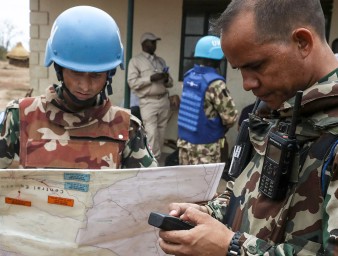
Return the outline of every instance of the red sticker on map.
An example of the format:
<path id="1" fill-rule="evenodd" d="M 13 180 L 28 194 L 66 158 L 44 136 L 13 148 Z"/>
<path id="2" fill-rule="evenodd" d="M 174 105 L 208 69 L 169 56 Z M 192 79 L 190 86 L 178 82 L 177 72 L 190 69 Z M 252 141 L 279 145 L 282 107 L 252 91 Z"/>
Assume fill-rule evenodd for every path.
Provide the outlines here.
<path id="1" fill-rule="evenodd" d="M 5 203 L 9 204 L 18 205 L 26 206 L 31 207 L 31 201 L 28 201 L 20 199 L 15 198 L 5 197 Z"/>
<path id="2" fill-rule="evenodd" d="M 58 197 L 52 196 L 48 196 L 48 203 L 50 204 L 54 204 L 66 206 L 73 207 L 74 205 L 74 201 L 73 199 Z"/>

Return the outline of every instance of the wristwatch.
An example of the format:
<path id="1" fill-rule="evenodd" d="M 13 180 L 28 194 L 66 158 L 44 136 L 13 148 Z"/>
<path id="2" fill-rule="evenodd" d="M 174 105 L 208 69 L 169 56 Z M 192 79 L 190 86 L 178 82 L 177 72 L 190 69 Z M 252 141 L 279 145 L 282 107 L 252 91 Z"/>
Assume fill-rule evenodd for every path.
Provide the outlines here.
<path id="1" fill-rule="evenodd" d="M 233 256 L 240 255 L 241 244 L 240 246 L 239 241 L 239 240 L 242 234 L 238 231 L 237 231 L 232 238 L 232 239 L 228 248 L 228 251 L 227 256 Z"/>

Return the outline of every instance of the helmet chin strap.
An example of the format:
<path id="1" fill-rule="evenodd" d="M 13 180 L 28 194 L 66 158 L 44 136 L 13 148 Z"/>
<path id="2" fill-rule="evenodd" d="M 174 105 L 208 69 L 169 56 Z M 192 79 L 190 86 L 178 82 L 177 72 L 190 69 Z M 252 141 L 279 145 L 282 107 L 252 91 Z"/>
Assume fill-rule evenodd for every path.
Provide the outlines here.
<path id="1" fill-rule="evenodd" d="M 115 69 L 109 70 L 107 73 L 107 77 L 106 84 L 102 91 L 100 93 L 101 98 L 104 100 L 106 100 L 108 94 L 108 96 L 113 94 L 112 85 L 112 77 L 115 75 L 116 71 L 116 67 Z M 106 92 L 107 90 L 107 94 Z"/>
<path id="2" fill-rule="evenodd" d="M 85 100 L 79 100 L 76 96 L 71 93 L 65 84 L 63 80 L 63 78 L 62 67 L 58 65 L 58 64 L 54 62 L 54 66 L 56 73 L 58 81 L 60 81 L 63 89 L 72 101 L 76 104 L 80 106 L 88 106 L 92 105 L 96 102 L 97 98 L 97 95 L 100 95 L 101 100 L 106 100 L 107 98 L 107 94 L 112 95 L 113 93 L 111 83 L 112 85 L 112 78 L 115 74 L 116 72 L 116 68 L 108 71 L 107 74 L 107 79 L 104 88 L 99 92 L 100 93 L 89 99 Z M 107 89 L 107 93 L 105 92 Z"/>

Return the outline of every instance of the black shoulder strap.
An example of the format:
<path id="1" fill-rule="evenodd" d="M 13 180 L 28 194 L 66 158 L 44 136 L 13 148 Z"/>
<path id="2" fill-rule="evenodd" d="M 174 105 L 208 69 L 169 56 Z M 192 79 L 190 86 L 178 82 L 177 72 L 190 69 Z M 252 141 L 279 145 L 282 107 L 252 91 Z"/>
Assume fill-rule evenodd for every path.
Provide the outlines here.
<path id="1" fill-rule="evenodd" d="M 327 191 L 329 182 L 331 178 L 332 172 L 333 162 L 335 158 L 335 149 L 338 144 L 338 135 L 334 135 L 330 134 L 330 138 L 331 138 L 329 147 L 327 147 L 327 153 L 324 158 L 325 160 L 321 173 L 321 179 L 322 191 L 324 198 L 326 195 Z"/>
<path id="2" fill-rule="evenodd" d="M 300 166 L 303 167 L 306 158 L 309 153 L 314 154 L 317 159 L 321 160 L 325 163 L 322 168 L 321 175 L 322 195 L 325 196 L 327 191 L 328 183 L 330 179 L 330 172 L 332 167 L 332 163 L 334 159 L 334 150 L 338 142 L 338 135 L 334 135 L 330 133 L 325 133 L 319 137 L 310 147 L 300 152 Z"/>

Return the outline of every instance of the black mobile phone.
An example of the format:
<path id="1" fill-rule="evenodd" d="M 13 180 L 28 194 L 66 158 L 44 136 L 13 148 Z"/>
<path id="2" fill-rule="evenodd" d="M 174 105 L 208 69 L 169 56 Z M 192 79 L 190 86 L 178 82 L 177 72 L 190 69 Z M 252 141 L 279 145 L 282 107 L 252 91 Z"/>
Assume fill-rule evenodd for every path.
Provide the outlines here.
<path id="1" fill-rule="evenodd" d="M 155 212 L 151 212 L 148 219 L 148 224 L 149 224 L 153 226 L 167 231 L 176 230 L 188 230 L 194 227 L 192 224 L 182 220 L 179 218 L 166 214 Z"/>

